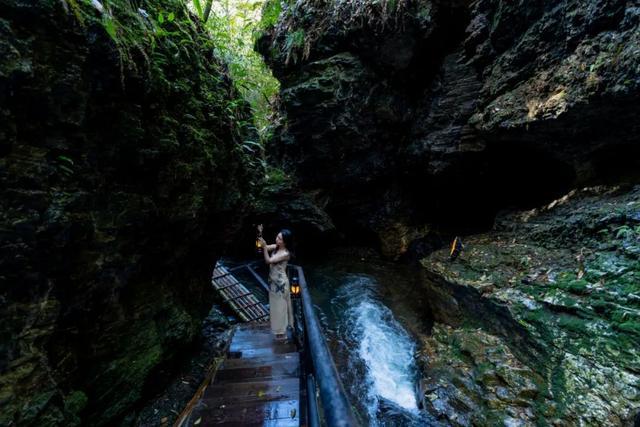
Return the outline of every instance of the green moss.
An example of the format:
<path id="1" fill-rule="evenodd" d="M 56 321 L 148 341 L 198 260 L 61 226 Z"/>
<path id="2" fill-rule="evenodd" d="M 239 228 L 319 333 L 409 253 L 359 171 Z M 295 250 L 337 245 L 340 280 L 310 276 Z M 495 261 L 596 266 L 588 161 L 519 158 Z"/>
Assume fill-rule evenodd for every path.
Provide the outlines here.
<path id="1" fill-rule="evenodd" d="M 217 47 L 213 37 L 207 32 L 200 28 L 184 2 L 177 0 L 156 0 L 145 2 L 142 12 L 130 2 L 121 0 L 104 1 L 105 12 L 99 15 L 89 2 L 77 2 L 85 21 L 101 25 L 119 53 L 122 87 L 126 86 L 127 76 L 133 75 L 144 80 L 148 90 L 156 96 L 163 96 L 174 100 L 178 114 L 161 114 L 157 118 L 158 125 L 147 129 L 118 123 L 113 126 L 122 129 L 139 129 L 141 139 L 150 133 L 162 148 L 169 150 L 184 150 L 186 144 L 203 147 L 211 163 L 221 160 L 220 138 L 234 138 L 244 140 L 257 131 L 252 125 L 247 105 L 239 93 L 231 88 L 227 67 L 211 54 Z M 255 154 L 248 150 L 238 150 L 235 154 L 239 154 L 249 167 L 255 168 Z M 229 127 L 221 129 L 211 125 L 212 120 L 217 118 L 220 123 L 232 123 Z M 135 116 L 124 111 L 123 120 Z M 248 176 L 248 184 L 253 183 L 252 176 Z M 163 18 L 170 15 L 171 19 Z"/>
<path id="2" fill-rule="evenodd" d="M 276 24 L 282 10 L 281 0 L 267 0 L 264 4 L 262 11 L 261 21 L 259 25 L 260 29 L 264 30 L 268 29 L 272 27 Z"/>
<path id="3" fill-rule="evenodd" d="M 565 372 L 559 364 L 554 368 L 553 368 L 550 374 L 550 386 L 551 396 L 557 404 L 556 408 L 558 415 L 561 415 L 564 410 L 566 406 L 565 397 L 566 389 L 566 385 Z"/>
<path id="4" fill-rule="evenodd" d="M 561 315 L 558 324 L 561 328 L 577 334 L 588 334 L 587 322 L 585 320 L 575 316 L 567 315 Z"/>
<path id="5" fill-rule="evenodd" d="M 625 333 L 633 334 L 640 337 L 640 322 L 630 321 L 628 321 L 614 326 L 616 329 L 622 332 L 627 332 Z"/>
<path id="6" fill-rule="evenodd" d="M 586 280 L 582 279 L 580 280 L 574 280 L 568 283 L 567 288 L 568 291 L 575 294 L 579 295 L 583 295 L 587 293 L 589 283 Z"/>
<path id="7" fill-rule="evenodd" d="M 608 313 L 611 309 L 611 304 L 603 299 L 602 298 L 598 298 L 591 301 L 591 306 L 594 311 L 599 314 L 604 314 Z"/>
<path id="8" fill-rule="evenodd" d="M 50 390 L 45 392 L 36 394 L 32 396 L 22 410 L 20 420 L 20 424 L 27 425 L 33 422 L 38 422 L 38 425 L 57 425 L 64 420 L 64 416 L 60 411 L 56 409 L 55 405 L 50 405 L 51 402 L 56 400 L 58 393 L 54 390 Z"/>
<path id="9" fill-rule="evenodd" d="M 86 406 L 88 402 L 88 397 L 84 392 L 76 390 L 67 395 L 64 400 L 65 407 L 70 413 L 78 415 Z"/>
<path id="10" fill-rule="evenodd" d="M 156 334 L 150 329 L 147 333 L 149 338 L 143 338 L 141 333 L 137 335 L 140 339 L 137 346 L 130 349 L 129 357 L 119 359 L 111 363 L 112 368 L 108 376 L 101 379 L 107 389 L 99 399 L 115 402 L 104 409 L 103 416 L 107 420 L 122 414 L 130 408 L 132 404 L 139 400 L 142 395 L 142 387 L 150 372 L 162 361 L 165 356 L 162 346 L 158 343 Z"/>

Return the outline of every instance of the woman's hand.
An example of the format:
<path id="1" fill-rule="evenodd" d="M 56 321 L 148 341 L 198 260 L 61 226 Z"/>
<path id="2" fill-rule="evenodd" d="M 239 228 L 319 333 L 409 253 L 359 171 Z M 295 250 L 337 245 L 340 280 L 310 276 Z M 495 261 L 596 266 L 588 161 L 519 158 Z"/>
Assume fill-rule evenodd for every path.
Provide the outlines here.
<path id="1" fill-rule="evenodd" d="M 258 239 L 264 248 L 266 248 L 267 247 L 267 243 L 264 238 L 260 237 L 258 237 Z"/>

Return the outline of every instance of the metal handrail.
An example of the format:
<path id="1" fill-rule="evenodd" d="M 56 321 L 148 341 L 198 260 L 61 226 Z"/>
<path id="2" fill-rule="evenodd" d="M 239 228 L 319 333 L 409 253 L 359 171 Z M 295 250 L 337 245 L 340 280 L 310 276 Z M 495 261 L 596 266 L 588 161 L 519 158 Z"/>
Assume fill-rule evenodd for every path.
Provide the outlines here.
<path id="1" fill-rule="evenodd" d="M 315 312 L 302 267 L 289 263 L 289 267 L 297 271 L 300 287 L 300 296 L 299 300 L 301 304 L 304 330 L 302 334 L 304 341 L 303 346 L 306 362 L 305 366 L 306 370 L 307 406 L 308 426 L 314 427 L 319 425 L 318 412 L 316 400 L 316 386 L 318 387 L 325 421 L 329 427 L 345 427 L 358 426 L 338 373 Z M 253 267 L 255 262 L 235 267 L 228 270 L 231 272 L 246 268 L 264 289 L 269 290 L 269 286 Z"/>
<path id="2" fill-rule="evenodd" d="M 305 337 L 307 342 L 312 363 L 314 376 L 318 384 L 323 411 L 328 427 L 349 427 L 358 425 L 354 416 L 332 357 L 323 335 L 318 318 L 315 313 L 302 268 L 298 266 L 292 265 L 297 270 L 301 291 L 301 299 L 305 330 Z M 308 399 L 314 399 L 316 396 L 307 396 Z"/>

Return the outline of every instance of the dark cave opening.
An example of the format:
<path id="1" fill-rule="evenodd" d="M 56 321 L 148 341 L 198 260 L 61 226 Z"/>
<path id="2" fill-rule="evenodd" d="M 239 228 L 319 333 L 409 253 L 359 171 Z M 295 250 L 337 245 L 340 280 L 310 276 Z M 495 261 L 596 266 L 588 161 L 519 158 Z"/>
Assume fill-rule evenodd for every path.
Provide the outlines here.
<path id="1" fill-rule="evenodd" d="M 507 209 L 530 209 L 547 203 L 569 191 L 576 180 L 576 176 L 573 166 L 555 158 L 552 154 L 534 146 L 512 141 L 492 143 L 484 153 L 467 157 L 457 162 L 455 166 L 434 177 L 411 178 L 412 181 L 424 182 L 419 186 L 405 186 L 408 190 L 407 195 L 415 204 L 419 221 L 433 224 L 445 234 L 469 234 L 483 231 L 492 228 L 497 212 Z"/>
<path id="2" fill-rule="evenodd" d="M 591 165 L 593 171 L 593 175 L 598 183 L 609 184 L 614 184 L 624 182 L 635 183 L 640 182 L 640 144 L 612 144 L 604 147 L 594 153 Z"/>
<path id="3" fill-rule="evenodd" d="M 542 150 L 537 146 L 511 141 L 505 141 L 489 145 L 487 152 L 488 159 L 487 190 L 487 198 L 496 209 L 514 208 L 519 209 L 527 209 L 539 206 L 567 193 L 571 188 L 577 177 L 573 166 L 558 159 L 550 152 Z"/>

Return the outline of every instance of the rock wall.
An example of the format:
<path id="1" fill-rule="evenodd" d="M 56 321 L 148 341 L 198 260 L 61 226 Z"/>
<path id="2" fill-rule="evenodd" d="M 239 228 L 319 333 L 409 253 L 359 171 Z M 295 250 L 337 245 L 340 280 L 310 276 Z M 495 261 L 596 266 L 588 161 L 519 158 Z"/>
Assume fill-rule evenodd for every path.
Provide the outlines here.
<path id="1" fill-rule="evenodd" d="M 237 230 L 244 215 L 250 182 L 241 146 L 243 130 L 235 121 L 246 117 L 223 67 L 212 56 L 212 42 L 198 27 L 181 0 L 153 0 L 133 9 L 129 1 L 92 2 L 61 0 L 30 2 L 1 0 L 0 5 L 0 399 L 0 425 L 105 425 L 130 420 L 123 418 L 150 389 L 155 371 L 171 363 L 193 339 L 211 304 L 209 279 L 212 265 Z"/>
<path id="2" fill-rule="evenodd" d="M 420 359 L 425 371 L 420 385 L 423 408 L 447 425 L 632 425 L 640 416 L 638 305 L 638 188 L 591 187 L 595 184 L 637 183 L 640 178 L 639 110 L 640 88 L 640 11 L 636 3 L 622 0 L 499 1 L 301 1 L 283 4 L 278 22 L 265 32 L 257 45 L 281 83 L 281 108 L 284 119 L 273 155 L 296 175 L 302 189 L 320 196 L 337 229 L 355 240 L 378 244 L 384 255 L 394 258 L 421 247 L 431 253 L 438 234 L 466 233 L 464 254 L 452 263 L 445 248 L 422 258 L 424 294 L 436 322 L 431 335 L 422 339 Z M 499 211 L 545 206 L 538 209 L 507 215 Z"/>
<path id="3" fill-rule="evenodd" d="M 494 231 L 466 237 L 465 248 L 458 259 L 450 262 L 448 250 L 436 251 L 421 261 L 424 271 L 423 281 L 428 303 L 437 323 L 431 336 L 425 339 L 423 362 L 425 377 L 422 384 L 425 409 L 453 425 L 629 425 L 640 415 L 640 279 L 640 186 L 630 189 L 601 187 L 574 191 L 542 208 L 501 216 Z"/>
<path id="4" fill-rule="evenodd" d="M 585 183 L 638 181 L 638 97 L 640 93 L 640 12 L 635 3 L 624 0 L 513 2 L 496 0 L 446 1 L 319 2 L 310 0 L 284 6 L 277 24 L 265 33 L 257 45 L 281 82 L 282 111 L 286 118 L 279 144 L 272 149 L 299 176 L 302 189 L 322 191 L 328 201 L 327 209 L 339 229 L 350 229 L 353 235 L 379 240 L 386 255 L 394 257 L 407 250 L 411 241 L 429 234 L 428 224 L 458 232 L 490 226 L 497 211 L 509 207 L 534 207 Z M 384 246 L 393 237 L 397 243 Z"/>

